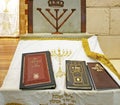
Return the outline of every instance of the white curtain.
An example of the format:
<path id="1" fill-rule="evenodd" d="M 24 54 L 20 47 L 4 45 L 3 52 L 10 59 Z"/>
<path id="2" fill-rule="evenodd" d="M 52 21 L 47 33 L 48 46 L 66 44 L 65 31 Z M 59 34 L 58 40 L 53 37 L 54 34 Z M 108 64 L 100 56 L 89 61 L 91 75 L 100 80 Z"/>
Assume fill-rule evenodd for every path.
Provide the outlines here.
<path id="1" fill-rule="evenodd" d="M 19 0 L 0 0 L 0 36 L 4 36 L 2 37 L 7 36 L 18 36 L 19 34 Z"/>

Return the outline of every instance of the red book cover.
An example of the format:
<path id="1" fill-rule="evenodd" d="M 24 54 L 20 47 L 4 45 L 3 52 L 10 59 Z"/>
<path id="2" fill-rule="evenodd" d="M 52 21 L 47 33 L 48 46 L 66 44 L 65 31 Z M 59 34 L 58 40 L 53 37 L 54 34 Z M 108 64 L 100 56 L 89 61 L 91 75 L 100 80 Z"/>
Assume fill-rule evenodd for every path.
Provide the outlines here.
<path id="1" fill-rule="evenodd" d="M 37 89 L 52 88 L 52 87 L 55 88 L 55 83 L 53 71 L 52 66 L 51 58 L 50 53 L 49 51 L 44 51 L 46 52 L 29 53 L 27 53 L 23 54 L 22 59 L 22 63 L 21 78 L 20 88 L 23 89 Z"/>

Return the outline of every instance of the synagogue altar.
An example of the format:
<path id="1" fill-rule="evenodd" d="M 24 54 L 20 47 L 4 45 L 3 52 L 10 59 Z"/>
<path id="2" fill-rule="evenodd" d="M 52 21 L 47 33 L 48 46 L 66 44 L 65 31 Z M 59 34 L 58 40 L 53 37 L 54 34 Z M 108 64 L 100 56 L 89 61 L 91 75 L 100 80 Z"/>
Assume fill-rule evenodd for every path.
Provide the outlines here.
<path id="1" fill-rule="evenodd" d="M 116 69 L 109 60 L 104 54 L 99 44 L 97 35 L 91 34 L 86 33 L 86 0 L 76 0 L 76 3 L 74 0 L 13 0 L 6 0 L 0 2 L 4 4 L 1 8 L 3 9 L 0 15 L 1 25 L 0 23 L 1 37 L 19 37 L 19 41 L 15 52 L 10 65 L 6 76 L 0 89 L 0 105 L 119 105 L 120 90 L 119 88 L 115 89 L 114 88 L 108 89 L 109 88 L 101 89 L 96 89 L 92 84 L 92 80 L 90 76 L 87 78 L 91 79 L 90 83 L 92 87 L 89 89 L 67 89 L 67 71 L 66 62 L 69 61 L 80 61 L 84 61 L 87 69 L 87 63 L 91 63 L 98 62 L 105 68 L 107 72 L 112 78 L 120 88 L 120 75 Z M 23 67 L 23 55 L 28 53 L 45 52 L 50 52 L 53 71 L 54 81 L 55 79 L 55 85 L 54 89 L 29 89 L 23 90 L 20 88 L 21 82 L 21 78 Z M 35 74 L 33 79 L 38 79 L 40 75 Z M 10 8 L 14 1 L 16 4 L 12 10 Z M 85 79 L 77 78 L 80 82 Z M 99 81 L 99 83 L 103 83 L 105 81 Z M 107 79 L 104 76 L 100 78 Z M 107 84 L 111 81 L 107 81 L 109 82 L 105 84 Z M 21 3 L 24 1 L 24 4 Z"/>
<path id="2" fill-rule="evenodd" d="M 91 51 L 98 53 L 103 54 L 98 41 L 97 36 L 93 35 L 87 35 L 81 34 L 73 35 L 69 34 L 67 35 L 62 35 L 58 36 L 50 35 L 40 35 L 35 37 L 31 36 L 27 37 L 21 37 L 21 39 L 19 42 L 12 61 L 8 71 L 8 73 L 5 79 L 1 88 L 0 89 L 0 105 L 4 105 L 8 103 L 17 103 L 23 105 L 107 105 L 105 104 L 114 105 L 119 105 L 119 103 L 120 89 L 113 89 L 93 90 L 95 89 L 89 90 L 78 90 L 66 89 L 66 68 L 65 61 L 68 60 L 84 61 L 89 62 L 93 62 L 98 61 L 87 56 L 82 45 L 82 43 L 81 39 L 83 38 L 87 38 L 89 45 Z M 55 79 L 56 85 L 55 89 L 35 90 L 23 90 L 19 89 L 20 83 L 21 66 L 22 54 L 24 53 L 33 52 L 50 51 L 52 54 L 52 51 L 57 54 L 58 54 L 58 49 L 59 49 L 61 56 L 62 54 L 65 55 L 61 57 L 61 63 L 59 63 L 59 57 L 58 55 L 54 56 L 54 53 L 51 57 L 52 59 L 52 63 Z M 116 75 L 107 67 L 103 65 L 107 70 L 112 77 L 114 78 L 116 82 L 120 85 L 120 82 Z M 58 72 L 60 67 L 61 69 L 62 75 Z M 63 54 L 63 52 L 68 52 L 65 54 Z"/>

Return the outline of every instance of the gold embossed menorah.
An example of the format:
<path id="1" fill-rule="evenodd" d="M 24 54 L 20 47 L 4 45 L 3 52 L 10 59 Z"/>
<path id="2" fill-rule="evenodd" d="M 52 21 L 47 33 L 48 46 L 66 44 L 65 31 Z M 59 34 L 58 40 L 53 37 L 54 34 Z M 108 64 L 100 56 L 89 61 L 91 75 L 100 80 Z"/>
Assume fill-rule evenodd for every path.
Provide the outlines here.
<path id="1" fill-rule="evenodd" d="M 62 11 L 59 15 L 60 9 L 58 7 L 63 7 L 64 6 L 64 2 L 61 0 L 49 0 L 48 2 L 48 6 L 51 7 L 56 7 L 58 8 L 55 8 L 53 12 L 55 12 L 55 16 L 54 13 L 52 13 L 51 9 L 47 8 L 46 9 L 46 10 L 50 16 L 54 19 L 56 24 L 53 24 L 52 20 L 51 22 L 49 18 L 49 17 L 46 16 L 45 13 L 43 13 L 41 8 L 37 8 L 37 9 L 43 16 L 53 27 L 53 28 L 57 31 L 52 34 L 61 34 L 61 32 L 59 32 L 59 30 L 70 17 L 76 9 L 71 9 L 71 11 L 68 15 L 67 17 L 66 15 L 66 17 L 60 24 L 59 21 L 64 15 L 68 10 L 69 9 L 62 9 Z"/>
<path id="2" fill-rule="evenodd" d="M 61 66 L 62 66 L 62 60 L 66 57 L 70 56 L 72 54 L 71 50 L 66 50 L 65 52 L 64 48 L 62 51 L 59 47 L 57 50 L 52 50 L 51 53 L 52 56 L 57 57 L 59 64 L 59 68 L 57 74 L 56 72 L 56 77 L 61 77 L 65 75 L 65 71 L 64 73 Z"/>
<path id="3" fill-rule="evenodd" d="M 5 2 L 5 7 L 6 5 L 4 12 L 8 12 L 7 6 L 10 0 L 4 0 Z"/>

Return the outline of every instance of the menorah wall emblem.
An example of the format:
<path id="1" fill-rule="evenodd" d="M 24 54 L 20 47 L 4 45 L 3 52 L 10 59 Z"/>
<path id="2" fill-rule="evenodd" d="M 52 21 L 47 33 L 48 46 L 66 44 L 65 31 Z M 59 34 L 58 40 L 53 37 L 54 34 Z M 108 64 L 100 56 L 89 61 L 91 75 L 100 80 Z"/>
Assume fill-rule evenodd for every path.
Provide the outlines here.
<path id="1" fill-rule="evenodd" d="M 5 7 L 4 12 L 8 12 L 7 6 L 10 0 L 4 0 L 5 2 Z"/>
<path id="2" fill-rule="evenodd" d="M 67 57 L 71 55 L 72 53 L 72 51 L 70 50 L 63 50 L 65 49 L 61 50 L 59 47 L 57 50 L 51 50 L 51 55 L 57 58 L 57 59 L 59 63 L 58 73 L 57 71 L 56 76 L 57 77 L 61 77 L 65 75 L 65 71 L 64 73 L 61 66 L 62 66 L 62 60 Z"/>
<path id="3" fill-rule="evenodd" d="M 74 12 L 76 9 L 71 9 L 71 11 L 61 23 L 59 21 L 65 14 L 68 10 L 69 9 L 62 9 L 62 11 L 59 15 L 60 9 L 57 7 L 63 7 L 64 6 L 64 2 L 61 0 L 49 0 L 48 2 L 48 6 L 51 7 L 56 7 L 58 8 L 54 8 L 53 11 L 51 9 L 47 8 L 46 9 L 47 12 L 55 21 L 55 24 L 53 24 L 54 22 L 50 21 L 49 17 L 46 16 L 45 13 L 43 13 L 41 8 L 37 8 L 37 9 L 43 16 L 53 27 L 56 31 L 52 33 L 55 34 L 59 34 L 62 32 L 59 32 L 59 30 L 70 17 Z M 55 12 L 55 16 L 54 13 L 51 12 Z"/>
<path id="4" fill-rule="evenodd" d="M 9 34 L 10 32 L 11 25 L 8 13 L 9 11 L 7 7 L 9 2 L 11 1 L 9 0 L 4 0 L 5 4 L 5 8 L 3 12 L 4 12 L 2 23 L 2 30 L 3 30 L 5 31 L 1 33 L 5 34 Z"/>

